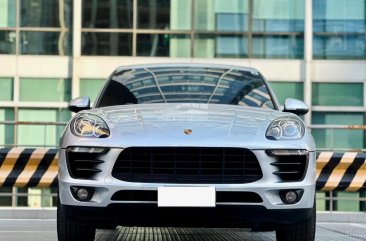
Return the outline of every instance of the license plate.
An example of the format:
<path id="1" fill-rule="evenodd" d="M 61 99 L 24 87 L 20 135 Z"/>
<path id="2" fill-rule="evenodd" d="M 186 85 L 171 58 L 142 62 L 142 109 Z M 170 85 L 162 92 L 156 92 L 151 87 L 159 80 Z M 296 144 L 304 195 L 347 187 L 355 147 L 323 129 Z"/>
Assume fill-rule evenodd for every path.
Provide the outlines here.
<path id="1" fill-rule="evenodd" d="M 161 207 L 215 207 L 216 201 L 216 194 L 215 187 L 158 187 L 158 206 Z"/>

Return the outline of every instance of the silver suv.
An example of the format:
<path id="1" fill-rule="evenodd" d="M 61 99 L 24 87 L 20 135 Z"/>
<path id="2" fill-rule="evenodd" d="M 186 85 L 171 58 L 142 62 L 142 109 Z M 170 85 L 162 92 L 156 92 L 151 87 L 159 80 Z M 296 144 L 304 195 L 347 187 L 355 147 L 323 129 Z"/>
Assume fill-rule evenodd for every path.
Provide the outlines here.
<path id="1" fill-rule="evenodd" d="M 96 228 L 114 228 L 118 225 L 131 226 L 235 227 L 248 227 L 258 230 L 276 230 L 277 241 L 313 241 L 315 234 L 315 148 L 313 139 L 299 115 L 307 114 L 308 107 L 299 100 L 287 99 L 282 111 L 263 76 L 256 69 L 234 66 L 203 64 L 156 64 L 130 66 L 117 68 L 108 79 L 91 109 L 89 97 L 78 98 L 70 102 L 69 109 L 77 113 L 65 129 L 60 145 L 59 158 L 59 195 L 57 225 L 59 241 L 94 240 Z"/>

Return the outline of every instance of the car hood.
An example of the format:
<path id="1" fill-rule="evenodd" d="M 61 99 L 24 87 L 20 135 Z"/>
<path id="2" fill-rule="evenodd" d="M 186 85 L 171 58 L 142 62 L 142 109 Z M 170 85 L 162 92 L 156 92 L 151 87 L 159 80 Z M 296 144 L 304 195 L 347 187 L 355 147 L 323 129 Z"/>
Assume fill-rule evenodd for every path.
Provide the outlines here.
<path id="1" fill-rule="evenodd" d="M 83 138 L 83 145 L 92 145 L 96 144 L 104 146 L 126 147 L 133 146 L 222 146 L 257 148 L 265 146 L 266 141 L 268 146 L 274 145 L 274 141 L 266 140 L 265 133 L 270 123 L 279 116 L 292 115 L 292 114 L 273 110 L 231 105 L 209 104 L 168 104 L 145 104 L 129 105 L 106 107 L 86 111 L 86 113 L 95 114 L 103 118 L 109 127 L 111 132 L 110 138 Z"/>
<path id="2" fill-rule="evenodd" d="M 206 104 L 138 104 L 134 105 L 115 106 L 100 108 L 87 111 L 87 113 L 95 114 L 103 118 L 111 130 L 111 136 L 104 140 L 112 139 L 114 143 L 122 147 L 131 146 L 193 146 L 197 145 L 218 146 L 222 146 L 223 142 L 230 143 L 239 143 L 265 139 L 265 132 L 269 124 L 277 117 L 290 114 L 272 110 L 230 105 Z"/>

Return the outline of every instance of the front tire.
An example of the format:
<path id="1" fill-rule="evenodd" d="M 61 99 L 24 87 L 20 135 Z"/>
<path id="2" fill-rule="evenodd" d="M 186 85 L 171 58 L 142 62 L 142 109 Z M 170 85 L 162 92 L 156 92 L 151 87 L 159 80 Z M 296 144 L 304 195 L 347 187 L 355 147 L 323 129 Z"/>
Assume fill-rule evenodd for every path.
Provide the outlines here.
<path id="1" fill-rule="evenodd" d="M 312 209 L 312 213 L 309 219 L 301 223 L 293 225 L 290 225 L 276 229 L 276 240 L 279 241 L 314 241 L 315 237 L 316 221 L 316 211 L 315 204 L 314 202 L 314 206 Z"/>
<path id="2" fill-rule="evenodd" d="M 95 232 L 96 228 L 90 225 L 71 220 L 68 218 L 58 197 L 57 206 L 57 229 L 58 241 L 94 241 L 95 237 Z"/>

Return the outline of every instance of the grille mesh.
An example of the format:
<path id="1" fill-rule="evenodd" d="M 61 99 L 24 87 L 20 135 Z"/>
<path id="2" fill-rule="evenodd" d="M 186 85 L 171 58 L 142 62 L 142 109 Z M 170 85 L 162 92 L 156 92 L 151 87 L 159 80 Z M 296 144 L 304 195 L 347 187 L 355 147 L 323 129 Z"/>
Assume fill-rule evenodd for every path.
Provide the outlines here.
<path id="1" fill-rule="evenodd" d="M 123 150 L 116 161 L 115 165 L 112 172 L 113 177 L 124 181 L 133 182 L 162 183 L 181 183 L 204 184 L 212 183 L 213 184 L 224 184 L 247 183 L 253 182 L 262 178 L 262 172 L 256 156 L 249 150 L 241 148 L 214 148 L 208 147 L 204 148 L 198 147 L 131 147 Z"/>

